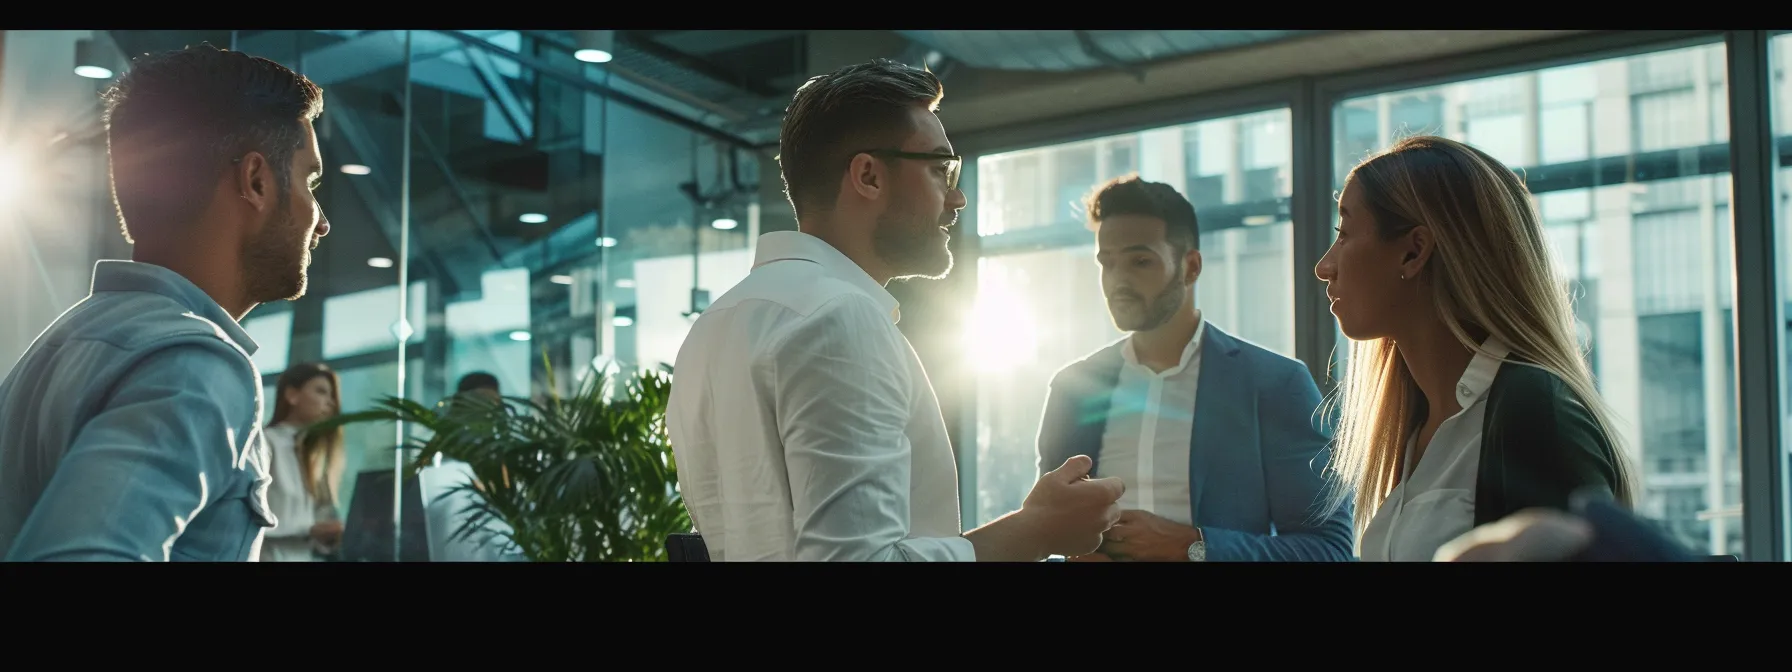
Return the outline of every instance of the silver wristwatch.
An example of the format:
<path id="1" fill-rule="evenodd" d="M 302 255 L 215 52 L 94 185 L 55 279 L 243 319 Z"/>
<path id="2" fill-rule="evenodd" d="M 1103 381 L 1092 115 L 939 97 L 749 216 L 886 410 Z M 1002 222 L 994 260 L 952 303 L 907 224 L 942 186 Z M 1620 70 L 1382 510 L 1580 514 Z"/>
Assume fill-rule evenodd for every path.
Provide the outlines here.
<path id="1" fill-rule="evenodd" d="M 1187 550 L 1187 556 L 1190 562 L 1205 562 L 1205 539 L 1191 543 Z"/>

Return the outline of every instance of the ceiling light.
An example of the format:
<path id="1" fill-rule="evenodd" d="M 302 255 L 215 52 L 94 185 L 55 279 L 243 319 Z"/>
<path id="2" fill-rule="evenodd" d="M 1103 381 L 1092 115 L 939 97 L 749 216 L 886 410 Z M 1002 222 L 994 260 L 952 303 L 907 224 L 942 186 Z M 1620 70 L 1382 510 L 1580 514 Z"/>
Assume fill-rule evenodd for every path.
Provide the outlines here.
<path id="1" fill-rule="evenodd" d="M 618 240 L 612 237 L 605 236 L 598 239 L 596 243 L 598 247 L 614 247 L 618 245 Z"/>
<path id="2" fill-rule="evenodd" d="M 550 276 L 550 281 L 556 284 L 565 285 L 572 285 L 574 282 L 574 278 L 570 275 L 559 274 Z"/>
<path id="3" fill-rule="evenodd" d="M 376 268 L 391 268 L 394 264 L 393 259 L 382 257 L 372 257 L 367 260 L 367 264 L 371 267 Z"/>
<path id="4" fill-rule="evenodd" d="M 712 227 L 719 230 L 731 230 L 738 227 L 738 221 L 731 218 L 721 218 L 712 221 Z"/>
<path id="5" fill-rule="evenodd" d="M 369 166 L 358 164 L 344 164 L 339 168 L 342 173 L 350 175 L 367 175 L 372 172 Z"/>
<path id="6" fill-rule="evenodd" d="M 619 278 L 615 280 L 615 286 L 619 288 L 631 288 L 635 287 L 635 281 L 631 278 Z"/>
<path id="7" fill-rule="evenodd" d="M 578 60 L 590 63 L 605 63 L 613 60 L 614 48 L 614 30 L 583 30 L 581 31 L 572 31 L 576 46 L 574 57 Z"/>
<path id="8" fill-rule="evenodd" d="M 93 39 L 80 39 L 75 42 L 75 66 L 74 71 L 78 76 L 94 79 L 111 79 L 115 72 L 102 59 L 102 50 Z"/>
<path id="9" fill-rule="evenodd" d="M 548 218 L 545 214 L 537 213 L 525 213 L 519 216 L 519 221 L 528 224 L 539 224 L 547 222 Z"/>
<path id="10" fill-rule="evenodd" d="M 624 315 L 618 315 L 613 318 L 613 326 L 624 327 L 632 326 L 634 323 L 634 318 Z"/>
<path id="11" fill-rule="evenodd" d="M 509 333 L 510 340 L 520 342 L 525 342 L 531 340 L 531 336 L 530 332 L 523 330 L 517 330 Z"/>

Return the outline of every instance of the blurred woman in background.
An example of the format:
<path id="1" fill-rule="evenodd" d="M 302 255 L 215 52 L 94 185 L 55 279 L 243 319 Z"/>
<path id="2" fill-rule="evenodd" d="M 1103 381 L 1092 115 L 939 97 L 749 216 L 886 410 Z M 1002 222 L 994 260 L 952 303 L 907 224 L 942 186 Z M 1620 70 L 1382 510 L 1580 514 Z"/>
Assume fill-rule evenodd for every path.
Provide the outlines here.
<path id="1" fill-rule="evenodd" d="M 343 430 L 339 428 L 315 433 L 303 431 L 309 425 L 332 417 L 340 411 L 339 377 L 332 369 L 321 363 L 300 363 L 289 368 L 278 379 L 273 419 L 263 433 L 273 455 L 268 501 L 279 525 L 263 539 L 262 561 L 313 561 L 336 552 L 343 528 L 336 506 L 336 494 L 345 468 Z"/>
<path id="2" fill-rule="evenodd" d="M 1431 561 L 1444 544 L 1472 529 L 1531 507 L 1568 511 L 1573 494 L 1583 491 L 1628 507 L 1633 497 L 1632 473 L 1582 352 L 1566 286 L 1553 269 L 1548 242 L 1527 188 L 1511 170 L 1479 149 L 1440 137 L 1415 135 L 1355 167 L 1339 197 L 1340 224 L 1335 242 L 1315 268 L 1343 334 L 1352 340 L 1332 464 L 1349 490 L 1338 493 L 1338 503 L 1354 495 L 1361 560 Z"/>

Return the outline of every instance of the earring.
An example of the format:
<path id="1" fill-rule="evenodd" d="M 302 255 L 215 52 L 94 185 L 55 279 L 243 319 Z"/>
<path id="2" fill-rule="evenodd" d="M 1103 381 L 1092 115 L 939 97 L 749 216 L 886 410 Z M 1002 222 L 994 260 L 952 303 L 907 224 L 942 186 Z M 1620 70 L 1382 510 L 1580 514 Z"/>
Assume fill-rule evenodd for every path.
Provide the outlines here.
<path id="1" fill-rule="evenodd" d="M 1406 274 L 1402 273 L 1401 274 L 1399 279 L 1403 281 L 1407 279 L 1407 278 Z"/>

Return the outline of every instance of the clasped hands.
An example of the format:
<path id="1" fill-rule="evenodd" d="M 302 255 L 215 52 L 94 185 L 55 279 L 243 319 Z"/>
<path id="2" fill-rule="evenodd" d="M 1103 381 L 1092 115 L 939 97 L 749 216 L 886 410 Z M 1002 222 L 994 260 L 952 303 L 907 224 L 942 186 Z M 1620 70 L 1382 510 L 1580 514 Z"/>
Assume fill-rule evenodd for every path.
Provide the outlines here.
<path id="1" fill-rule="evenodd" d="M 1115 477 L 1090 479 L 1087 474 L 1094 464 L 1088 456 L 1078 455 L 1068 459 L 1064 465 L 1041 478 L 1023 503 L 1020 511 L 1035 520 L 1046 554 L 1061 554 L 1071 561 L 1186 561 L 1188 546 L 1201 539 L 1199 531 L 1146 512 L 1121 509 L 1117 501 L 1125 491 L 1125 484 Z"/>

